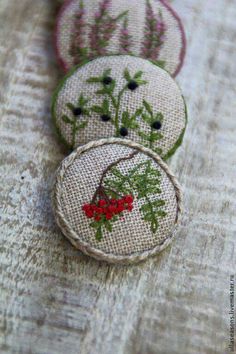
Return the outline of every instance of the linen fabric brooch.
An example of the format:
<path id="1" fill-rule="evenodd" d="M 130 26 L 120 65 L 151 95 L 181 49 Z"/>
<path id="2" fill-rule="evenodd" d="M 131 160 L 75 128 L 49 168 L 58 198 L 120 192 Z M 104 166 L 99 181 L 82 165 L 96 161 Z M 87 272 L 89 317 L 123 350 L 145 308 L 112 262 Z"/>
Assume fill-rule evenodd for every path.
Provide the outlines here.
<path id="1" fill-rule="evenodd" d="M 170 242 L 174 235 L 181 208 L 181 194 L 178 182 L 167 166 L 156 153 L 132 141 L 113 138 L 95 141 L 78 148 L 63 161 L 58 171 L 53 194 L 53 201 L 56 220 L 64 235 L 70 240 L 73 245 L 85 253 L 98 259 L 114 263 L 136 263 L 163 250 Z"/>
<path id="2" fill-rule="evenodd" d="M 108 56 L 98 58 L 82 66 L 75 68 L 60 84 L 53 100 L 52 112 L 57 129 L 64 142 L 72 149 L 89 141 L 112 136 L 130 139 L 150 148 L 165 159 L 171 156 L 179 145 L 181 144 L 186 124 L 186 114 L 185 103 L 179 88 L 175 82 L 167 72 L 151 62 L 141 58 L 125 55 L 123 56 Z"/>
<path id="3" fill-rule="evenodd" d="M 185 54 L 185 35 L 180 19 L 170 6 L 163 0 L 119 0 L 68 0 L 62 8 L 58 17 L 56 29 L 56 45 L 59 61 L 66 71 L 76 65 L 101 56 L 115 54 L 129 54 L 152 60 L 166 69 L 172 76 L 176 76 L 180 70 L 182 66 Z"/>
<path id="4" fill-rule="evenodd" d="M 66 70 L 71 69 L 58 86 L 52 101 L 52 114 L 54 123 L 60 138 L 72 152 L 61 164 L 57 172 L 52 195 L 52 203 L 56 221 L 62 232 L 77 249 L 97 259 L 113 263 L 136 263 L 163 250 L 174 237 L 180 217 L 182 205 L 182 196 L 180 187 L 174 175 L 164 161 L 173 155 L 182 142 L 187 122 L 187 114 L 185 102 L 180 90 L 173 78 L 181 68 L 185 51 L 185 36 L 179 18 L 164 0 L 139 0 L 138 5 L 136 0 L 71 0 L 65 2 L 57 21 L 56 42 L 60 62 Z"/>

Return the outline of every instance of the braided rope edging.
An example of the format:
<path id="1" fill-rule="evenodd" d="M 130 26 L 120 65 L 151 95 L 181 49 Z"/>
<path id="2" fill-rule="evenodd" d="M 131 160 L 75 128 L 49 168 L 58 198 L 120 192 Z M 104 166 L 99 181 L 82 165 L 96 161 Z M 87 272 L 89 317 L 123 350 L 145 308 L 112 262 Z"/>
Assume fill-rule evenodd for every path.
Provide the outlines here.
<path id="1" fill-rule="evenodd" d="M 109 138 L 90 142 L 89 143 L 78 148 L 70 154 L 67 158 L 63 160 L 57 171 L 52 197 L 53 208 L 56 221 L 63 233 L 75 247 L 87 255 L 92 256 L 93 258 L 111 263 L 128 264 L 133 264 L 144 260 L 151 256 L 155 255 L 160 252 L 170 244 L 176 233 L 176 227 L 167 239 L 161 244 L 149 250 L 128 255 L 119 255 L 109 254 L 90 246 L 87 242 L 81 241 L 78 237 L 77 233 L 72 229 L 65 217 L 63 210 L 63 206 L 61 202 L 61 195 L 63 191 L 63 182 L 66 171 L 73 163 L 75 159 L 85 152 L 90 150 L 90 149 L 109 144 L 118 144 L 130 147 L 136 149 L 152 158 L 163 170 L 167 175 L 174 187 L 176 193 L 177 207 L 175 225 L 179 224 L 179 218 L 182 211 L 182 194 L 180 186 L 176 178 L 167 165 L 158 155 L 151 150 L 139 144 L 129 140 L 117 138 Z"/>

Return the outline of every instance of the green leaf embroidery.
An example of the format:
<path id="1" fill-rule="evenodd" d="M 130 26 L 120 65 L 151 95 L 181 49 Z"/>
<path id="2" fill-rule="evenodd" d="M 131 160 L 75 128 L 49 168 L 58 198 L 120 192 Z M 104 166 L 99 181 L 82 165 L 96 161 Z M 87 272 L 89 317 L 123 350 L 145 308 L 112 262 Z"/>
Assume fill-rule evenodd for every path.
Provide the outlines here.
<path id="1" fill-rule="evenodd" d="M 87 107 L 89 100 L 85 98 L 83 94 L 79 94 L 81 95 L 78 98 L 77 105 L 75 105 L 71 103 L 70 102 L 66 103 L 66 106 L 70 111 L 71 116 L 70 117 L 67 115 L 63 115 L 61 119 L 65 123 L 70 125 L 71 126 L 71 130 L 72 138 L 71 148 L 74 148 L 76 140 L 76 135 L 79 131 L 83 129 L 88 125 L 88 121 L 83 119 L 86 117 L 90 117 L 90 114 L 91 108 Z"/>
<path id="2" fill-rule="evenodd" d="M 124 128 L 126 131 L 133 130 L 141 137 L 144 146 L 160 151 L 159 147 L 153 147 L 153 144 L 163 137 L 161 133 L 154 130 L 152 126 L 157 121 L 161 123 L 163 120 L 163 115 L 159 112 L 154 113 L 150 104 L 144 99 L 141 106 L 136 108 L 135 112 L 123 111 L 121 109 L 121 104 L 124 94 L 130 90 L 133 91 L 137 90 L 139 86 L 144 85 L 148 82 L 142 79 L 143 73 L 141 70 L 137 71 L 133 76 L 127 68 L 124 71 L 123 76 L 127 83 L 117 92 L 115 94 L 115 89 L 117 85 L 115 80 L 111 77 L 111 69 L 109 68 L 103 71 L 102 75 L 96 77 L 92 77 L 87 80 L 87 83 L 91 83 L 99 86 L 95 94 L 99 96 L 103 96 L 103 102 L 99 105 L 88 106 L 89 101 L 82 93 L 79 97 L 77 106 L 71 103 L 67 103 L 66 106 L 72 113 L 72 117 L 67 116 L 62 118 L 64 122 L 72 126 L 72 147 L 74 147 L 76 138 L 75 134 L 86 127 L 88 122 L 84 123 L 78 122 L 81 118 L 90 117 L 92 112 L 98 114 L 100 117 L 104 115 L 108 116 L 109 122 L 115 126 L 115 136 L 123 136 Z M 149 132 L 140 130 L 140 124 L 141 120 L 149 126 Z"/>
<path id="3" fill-rule="evenodd" d="M 106 69 L 103 73 L 103 78 L 104 78 L 110 75 L 111 73 L 111 69 L 109 68 L 110 69 Z"/>
<path id="4" fill-rule="evenodd" d="M 66 103 L 66 107 L 69 108 L 69 109 L 72 113 L 75 108 L 75 106 L 74 105 L 70 103 Z"/>
<path id="5" fill-rule="evenodd" d="M 100 225 L 97 229 L 96 234 L 95 236 L 98 241 L 101 241 L 102 237 L 102 230 Z"/>
<path id="6" fill-rule="evenodd" d="M 124 71 L 124 77 L 127 81 L 127 82 L 131 81 L 132 78 L 130 74 L 128 69 L 126 68 Z"/>
<path id="7" fill-rule="evenodd" d="M 143 72 L 142 71 L 138 71 L 134 76 L 134 79 L 140 79 L 143 74 Z"/>
<path id="8" fill-rule="evenodd" d="M 96 106 L 92 106 L 91 109 L 92 111 L 96 113 L 101 114 L 103 113 L 103 108 L 99 106 L 95 105 Z"/>
<path id="9" fill-rule="evenodd" d="M 106 179 L 105 181 L 106 185 L 110 185 L 115 190 L 120 190 L 124 193 L 135 193 L 138 199 L 146 201 L 140 208 L 140 210 L 143 214 L 144 220 L 150 223 L 152 232 L 154 233 L 157 231 L 159 223 L 158 222 L 158 218 L 162 218 L 166 216 L 166 212 L 161 209 L 159 209 L 165 205 L 165 200 L 152 200 L 153 195 L 156 195 L 161 193 L 160 185 L 161 181 L 160 177 L 160 173 L 157 169 L 152 167 L 151 162 L 152 161 L 148 161 L 140 164 L 134 168 L 130 170 L 126 176 L 123 176 L 121 172 L 116 168 L 111 170 L 112 176 L 113 174 L 113 179 Z"/>
<path id="10" fill-rule="evenodd" d="M 62 117 L 63 122 L 69 124 L 73 124 L 73 121 L 70 120 L 68 116 L 64 115 Z"/>
<path id="11" fill-rule="evenodd" d="M 98 83 L 102 82 L 102 79 L 104 78 L 100 77 L 92 77 L 88 79 L 87 82 L 88 83 Z"/>
<path id="12" fill-rule="evenodd" d="M 81 123 L 77 126 L 76 127 L 76 131 L 78 131 L 85 128 L 88 124 L 88 123 L 89 122 L 85 121 Z"/>
<path id="13" fill-rule="evenodd" d="M 129 169 L 125 175 L 119 170 L 118 165 L 121 161 L 132 159 L 137 153 L 137 150 L 128 156 L 120 159 L 110 164 L 103 173 L 98 186 L 90 203 L 83 206 L 83 209 L 89 218 L 93 217 L 95 220 L 89 225 L 96 230 L 95 236 L 98 241 L 102 239 L 104 229 L 112 233 L 112 224 L 118 220 L 121 215 L 122 218 L 125 211 L 132 211 L 132 205 L 134 197 L 141 201 L 140 211 L 143 215 L 143 220 L 149 223 L 151 231 L 155 233 L 159 226 L 159 219 L 166 217 L 166 212 L 161 208 L 165 205 L 165 201 L 161 199 L 157 199 L 156 195 L 161 193 L 161 174 L 157 169 L 152 166 L 152 161 L 148 160 L 140 163 L 134 167 Z M 119 209 L 122 205 L 123 207 Z"/>
<path id="14" fill-rule="evenodd" d="M 145 100 L 143 100 L 143 104 L 146 110 L 150 115 L 152 118 L 153 114 L 152 109 L 149 103 Z"/>
<path id="15" fill-rule="evenodd" d="M 107 221 L 106 221 L 105 225 L 106 229 L 110 232 L 112 232 L 112 226 L 111 222 Z"/>

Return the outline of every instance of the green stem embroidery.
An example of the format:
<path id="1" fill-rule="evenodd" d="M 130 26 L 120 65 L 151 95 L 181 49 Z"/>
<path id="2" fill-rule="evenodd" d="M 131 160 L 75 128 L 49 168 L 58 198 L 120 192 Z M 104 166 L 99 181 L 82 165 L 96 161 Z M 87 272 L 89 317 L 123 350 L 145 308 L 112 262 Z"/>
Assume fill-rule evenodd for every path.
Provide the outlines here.
<path id="1" fill-rule="evenodd" d="M 147 135 L 147 133 L 140 130 L 138 133 L 141 138 L 142 138 L 144 146 L 148 147 L 153 150 L 158 154 L 162 154 L 162 149 L 158 147 L 155 148 L 153 147 L 154 143 L 162 139 L 163 135 L 157 130 L 161 129 L 164 117 L 162 113 L 158 112 L 155 115 L 154 113 L 151 106 L 150 105 L 147 101 L 143 100 L 143 106 L 145 107 L 145 111 L 143 111 L 142 116 L 142 120 L 150 127 L 150 131 Z"/>
<path id="2" fill-rule="evenodd" d="M 72 117 L 70 117 L 67 115 L 63 115 L 62 117 L 62 121 L 66 124 L 67 124 L 71 125 L 72 129 L 72 141 L 71 146 L 72 150 L 75 147 L 76 143 L 76 136 L 78 132 L 86 127 L 88 123 L 88 119 L 84 120 L 86 117 L 90 117 L 90 108 L 86 107 L 89 101 L 88 100 L 84 98 L 83 94 L 81 94 L 78 100 L 76 105 L 69 103 L 65 104 L 71 113 Z"/>
<path id="3" fill-rule="evenodd" d="M 117 106 L 116 110 L 115 119 L 116 135 L 117 136 L 121 135 L 120 134 L 119 129 L 120 129 L 119 124 L 119 114 L 121 99 L 123 95 L 127 88 L 127 84 L 120 92 L 118 96 Z"/>
<path id="4" fill-rule="evenodd" d="M 136 131 L 140 138 L 143 145 L 152 149 L 160 155 L 163 151 L 158 147 L 154 147 L 154 143 L 158 142 L 164 136 L 157 130 L 161 129 L 163 118 L 163 116 L 161 112 L 154 113 L 150 104 L 144 99 L 142 106 L 137 108 L 134 113 L 121 110 L 121 105 L 124 94 L 129 91 L 133 92 L 139 89 L 140 86 L 147 84 L 145 80 L 142 79 L 143 71 L 138 71 L 132 76 L 127 68 L 124 70 L 123 77 L 126 82 L 117 94 L 115 90 L 117 86 L 116 80 L 111 77 L 111 69 L 106 69 L 101 76 L 88 78 L 87 83 L 95 85 L 99 85 L 96 95 L 104 97 L 101 105 L 95 105 L 88 107 L 89 100 L 84 98 L 83 94 L 81 94 L 76 105 L 69 103 L 66 104 L 67 108 L 71 111 L 72 117 L 65 115 L 61 117 L 65 124 L 71 124 L 72 134 L 72 141 L 71 146 L 73 149 L 76 145 L 77 132 L 88 126 L 88 119 L 85 120 L 86 117 L 90 117 L 91 112 L 98 113 L 102 121 L 109 122 L 115 126 L 115 136 L 127 136 L 130 130 Z M 142 131 L 140 124 L 141 120 L 149 127 L 150 131 Z"/>
<path id="5" fill-rule="evenodd" d="M 129 112 L 120 112 L 120 107 L 123 96 L 125 92 L 129 91 L 135 91 L 139 87 L 148 83 L 142 79 L 143 72 L 141 71 L 136 72 L 133 78 L 127 69 L 125 69 L 123 76 L 127 83 L 121 88 L 117 96 L 114 93 L 116 86 L 116 81 L 110 77 L 111 73 L 111 69 L 108 69 L 103 72 L 102 76 L 89 78 L 86 82 L 93 84 L 98 84 L 102 87 L 96 91 L 96 95 L 104 95 L 105 97 L 101 106 L 96 105 L 92 107 L 92 111 L 96 113 L 100 114 L 102 119 L 105 115 L 115 127 L 116 132 L 115 133 L 116 136 L 127 136 L 129 128 L 133 129 L 137 129 L 138 125 L 136 121 L 136 118 L 141 115 L 143 108 L 139 108 L 131 117 Z M 110 106 L 113 106 L 115 113 L 113 118 L 110 108 Z M 120 115 L 122 117 L 121 122 L 119 119 Z"/>

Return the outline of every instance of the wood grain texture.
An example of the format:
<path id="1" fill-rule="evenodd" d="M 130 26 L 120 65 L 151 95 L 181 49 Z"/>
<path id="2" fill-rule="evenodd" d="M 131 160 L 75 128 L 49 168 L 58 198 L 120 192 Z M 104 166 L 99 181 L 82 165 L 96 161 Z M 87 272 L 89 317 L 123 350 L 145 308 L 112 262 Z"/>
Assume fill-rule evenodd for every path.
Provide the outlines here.
<path id="1" fill-rule="evenodd" d="M 0 123 L 0 196 L 1 202 L 0 257 L 1 261 L 0 284 L 0 353 L 71 354 L 167 354 L 226 353 L 229 342 L 229 277 L 235 270 L 236 202 L 235 172 L 236 160 L 235 124 L 236 110 L 235 90 L 236 70 L 236 4 L 234 0 L 176 0 L 171 3 L 183 18 L 188 40 L 188 49 L 185 64 L 177 80 L 181 86 L 189 107 L 189 123 L 183 145 L 169 163 L 176 173 L 183 187 L 185 198 L 185 213 L 175 242 L 159 256 L 137 266 L 125 267 L 108 265 L 91 259 L 76 251 L 62 235 L 55 225 L 50 203 L 50 192 L 56 167 L 67 153 L 58 142 L 50 117 L 50 99 L 60 75 L 56 62 L 52 41 L 52 33 L 59 1 L 0 0 Z"/>

